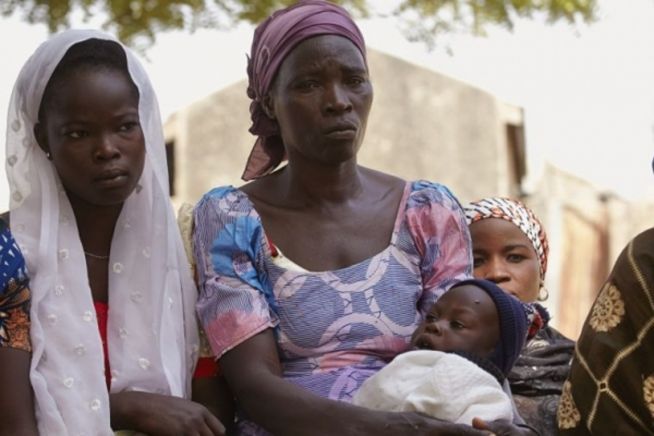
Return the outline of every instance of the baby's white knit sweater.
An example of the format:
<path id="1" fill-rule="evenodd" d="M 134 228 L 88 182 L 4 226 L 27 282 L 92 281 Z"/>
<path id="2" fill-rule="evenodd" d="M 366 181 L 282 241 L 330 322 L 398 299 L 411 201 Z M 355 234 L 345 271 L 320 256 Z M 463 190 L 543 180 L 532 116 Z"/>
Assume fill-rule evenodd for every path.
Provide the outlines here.
<path id="1" fill-rule="evenodd" d="M 513 410 L 511 401 L 496 378 L 472 362 L 456 354 L 427 350 L 408 351 L 398 356 L 388 365 L 364 382 L 353 398 L 353 404 L 377 410 L 392 411 L 411 411 L 424 413 L 439 419 L 470 425 L 474 416 L 489 421 L 500 419 L 513 420 Z"/>

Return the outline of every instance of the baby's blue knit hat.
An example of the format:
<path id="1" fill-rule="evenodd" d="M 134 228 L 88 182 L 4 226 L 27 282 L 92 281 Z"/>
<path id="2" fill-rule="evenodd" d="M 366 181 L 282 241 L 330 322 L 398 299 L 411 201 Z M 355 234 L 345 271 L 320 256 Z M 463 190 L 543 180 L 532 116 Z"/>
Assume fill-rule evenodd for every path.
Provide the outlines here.
<path id="1" fill-rule="evenodd" d="M 506 377 L 509 373 L 519 356 L 525 344 L 532 322 L 528 317 L 536 312 L 531 304 L 524 303 L 504 291 L 497 285 L 491 281 L 480 279 L 468 279 L 455 284 L 451 289 L 464 285 L 472 285 L 480 288 L 487 292 L 494 302 L 498 313 L 500 329 L 500 339 L 495 349 L 488 358 Z"/>

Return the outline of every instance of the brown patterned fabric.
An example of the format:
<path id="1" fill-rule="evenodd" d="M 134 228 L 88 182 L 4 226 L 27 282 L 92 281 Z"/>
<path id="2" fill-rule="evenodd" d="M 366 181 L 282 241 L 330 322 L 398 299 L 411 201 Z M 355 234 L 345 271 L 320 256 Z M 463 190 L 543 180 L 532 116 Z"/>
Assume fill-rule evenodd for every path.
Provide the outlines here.
<path id="1" fill-rule="evenodd" d="M 620 255 L 608 280 L 600 291 L 590 311 L 578 342 L 569 377 L 565 384 L 558 411 L 558 424 L 561 435 L 654 435 L 654 227 L 642 233 L 632 240 Z"/>

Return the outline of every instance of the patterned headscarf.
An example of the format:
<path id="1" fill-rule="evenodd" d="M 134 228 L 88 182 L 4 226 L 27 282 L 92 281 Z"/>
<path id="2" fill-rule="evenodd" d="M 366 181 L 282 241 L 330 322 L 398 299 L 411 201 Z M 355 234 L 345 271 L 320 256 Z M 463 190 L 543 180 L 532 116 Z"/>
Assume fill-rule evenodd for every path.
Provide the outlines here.
<path id="1" fill-rule="evenodd" d="M 547 261 L 549 248 L 546 233 L 541 223 L 535 215 L 532 210 L 519 201 L 514 199 L 497 197 L 489 197 L 470 203 L 464 206 L 465 215 L 469 225 L 480 220 L 491 218 L 499 218 L 513 223 L 524 233 L 531 242 L 539 258 L 540 264 L 540 278 L 544 279 L 547 268 Z"/>
<path id="2" fill-rule="evenodd" d="M 253 100 L 250 105 L 252 124 L 249 131 L 258 137 L 248 159 L 242 178 L 247 181 L 261 177 L 273 171 L 286 157 L 277 122 L 266 115 L 262 106 L 262 99 L 268 94 L 274 78 L 283 61 L 298 44 L 307 39 L 321 35 L 338 35 L 349 39 L 361 52 L 365 61 L 366 57 L 365 44 L 362 34 L 345 9 L 341 7 L 323 0 L 303 0 L 292 6 L 276 11 L 256 28 L 247 67 L 249 81 L 247 91 L 248 97 Z"/>

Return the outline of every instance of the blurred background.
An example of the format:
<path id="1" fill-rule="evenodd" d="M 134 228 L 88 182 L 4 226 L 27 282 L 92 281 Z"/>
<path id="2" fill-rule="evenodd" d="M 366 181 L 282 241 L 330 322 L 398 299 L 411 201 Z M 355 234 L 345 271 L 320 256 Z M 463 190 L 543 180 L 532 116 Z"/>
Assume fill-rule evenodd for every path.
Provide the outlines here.
<path id="1" fill-rule="evenodd" d="M 592 303 L 623 246 L 639 232 L 654 225 L 654 49 L 654 0 L 445 1 L 349 0 L 342 2 L 356 16 L 369 48 L 369 65 L 376 96 L 360 158 L 362 164 L 410 179 L 424 178 L 445 183 L 464 202 L 490 195 L 519 197 L 537 212 L 549 234 L 551 251 L 546 282 L 550 296 L 546 304 L 553 315 L 553 325 L 575 339 Z M 215 185 L 237 184 L 254 138 L 248 133 L 249 119 L 245 68 L 254 24 L 272 8 L 292 1 L 167 0 L 162 2 L 89 0 L 20 1 L 0 0 L 0 43 L 4 53 L 0 75 L 0 108 L 6 112 L 14 80 L 25 61 L 50 32 L 68 27 L 105 28 L 138 50 L 158 94 L 165 128 L 172 198 L 175 205 L 196 202 L 203 193 Z M 7 210 L 10 196 L 3 169 L 0 178 L 0 209 Z M 6 123 L 0 123 L 0 136 L 5 137 Z M 0 159 L 4 160 L 4 147 L 0 147 Z"/>

